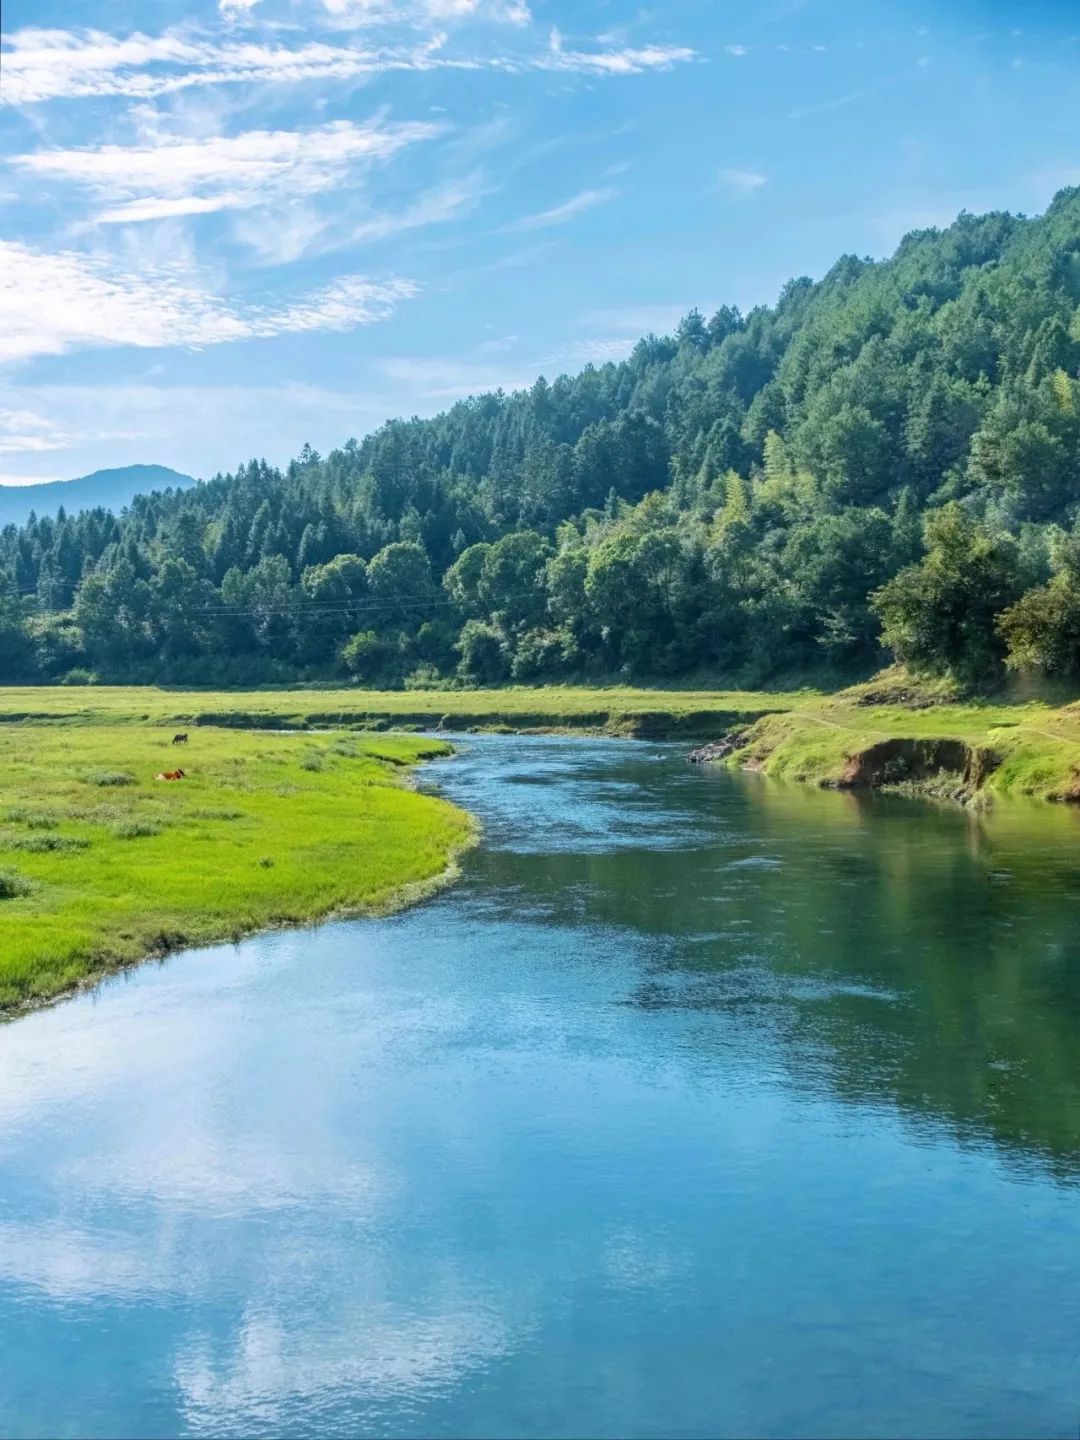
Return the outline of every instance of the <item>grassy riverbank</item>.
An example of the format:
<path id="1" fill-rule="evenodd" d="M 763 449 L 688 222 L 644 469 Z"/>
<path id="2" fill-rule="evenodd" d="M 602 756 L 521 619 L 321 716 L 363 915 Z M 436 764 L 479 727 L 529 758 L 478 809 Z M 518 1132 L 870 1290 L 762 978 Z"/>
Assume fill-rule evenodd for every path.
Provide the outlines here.
<path id="1" fill-rule="evenodd" d="M 735 729 L 744 733 L 744 743 L 730 761 L 776 776 L 827 786 L 896 786 L 963 799 L 999 793 L 1053 800 L 1080 799 L 1080 702 L 1074 694 L 1033 699 L 1019 694 L 994 700 L 960 700 L 948 683 L 917 681 L 894 669 L 834 695 L 813 689 L 762 691 L 645 688 L 622 686 L 524 686 L 468 690 L 380 691 L 350 688 L 214 691 L 136 687 L 0 687 L 0 730 L 11 724 L 71 727 L 181 727 L 199 735 L 221 729 L 463 730 L 562 731 L 712 741 Z"/>
<path id="2" fill-rule="evenodd" d="M 1080 702 L 1057 707 L 1046 704 L 940 703 L 941 696 L 914 695 L 914 704 L 872 704 L 870 687 L 858 687 L 834 697 L 812 701 L 786 713 L 765 715 L 751 726 L 727 762 L 761 771 L 773 777 L 839 788 L 892 788 L 968 802 L 986 800 L 994 796 L 1021 796 L 1060 802 L 1080 802 Z"/>
<path id="3" fill-rule="evenodd" d="M 407 767 L 451 747 L 419 737 L 273 734 L 205 728 L 192 732 L 188 747 L 171 747 L 172 728 L 134 726 L 127 724 L 0 724 L 0 1010 L 41 1001 L 125 963 L 185 946 L 229 938 L 263 927 L 313 922 L 336 912 L 384 909 L 437 882 L 473 833 L 471 819 L 453 806 L 408 788 Z M 160 783 L 155 774 L 179 765 L 188 773 L 182 782 Z M 64 715 L 63 692 L 41 692 L 59 721 Z"/>
<path id="4" fill-rule="evenodd" d="M 417 794 L 402 782 L 405 767 L 448 748 L 436 741 L 371 733 L 387 727 L 551 729 L 711 740 L 738 726 L 742 743 L 727 760 L 779 778 L 837 787 L 891 787 L 967 801 L 1003 794 L 1080 802 L 1080 703 L 959 703 L 944 690 L 917 686 L 895 676 L 837 694 L 557 687 L 425 692 L 305 691 L 209 692 L 117 687 L 0 689 L 0 1010 L 45 999 L 126 962 L 279 924 L 313 922 L 335 912 L 385 907 L 438 879 L 473 832 L 470 819 L 443 801 Z M 180 783 L 158 783 L 154 775 L 180 763 L 189 775 Z M 192 736 L 186 749 L 169 744 L 176 727 Z"/>
<path id="5" fill-rule="evenodd" d="M 659 690 L 630 687 L 524 686 L 473 690 L 377 691 L 354 688 L 221 691 L 97 686 L 89 687 L 0 687 L 0 722 L 23 720 L 48 722 L 292 728 L 335 727 L 370 729 L 446 728 L 450 729 L 573 730 L 659 737 L 709 738 L 731 724 L 777 710 L 787 710 L 821 699 L 818 691 Z"/>

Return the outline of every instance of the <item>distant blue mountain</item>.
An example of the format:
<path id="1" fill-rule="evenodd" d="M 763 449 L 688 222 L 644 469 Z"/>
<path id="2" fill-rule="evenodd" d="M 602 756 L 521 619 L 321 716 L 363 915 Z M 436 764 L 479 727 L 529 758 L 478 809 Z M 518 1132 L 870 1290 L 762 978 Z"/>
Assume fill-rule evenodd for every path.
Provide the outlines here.
<path id="1" fill-rule="evenodd" d="M 62 505 L 68 514 L 100 507 L 119 513 L 137 495 L 168 489 L 185 489 L 197 483 L 194 478 L 163 466 L 150 464 L 101 470 L 77 479 L 22 486 L 0 486 L 0 527 L 11 523 L 22 524 L 34 511 L 38 516 L 55 514 Z"/>

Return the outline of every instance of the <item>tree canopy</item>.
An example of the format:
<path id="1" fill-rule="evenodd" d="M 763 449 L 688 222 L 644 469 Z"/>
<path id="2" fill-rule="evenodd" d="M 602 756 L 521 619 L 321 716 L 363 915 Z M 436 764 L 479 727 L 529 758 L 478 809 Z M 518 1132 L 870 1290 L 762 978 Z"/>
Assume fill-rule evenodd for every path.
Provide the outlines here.
<path id="1" fill-rule="evenodd" d="M 140 496 L 118 516 L 99 509 L 0 530 L 0 667 L 6 680 L 56 679 L 87 668 L 106 679 L 238 683 L 352 675 L 379 684 L 455 675 L 492 680 L 624 673 L 647 678 L 709 671 L 756 680 L 792 668 L 868 669 L 890 651 L 913 665 L 987 680 L 1009 665 L 1080 675 L 1077 562 L 1080 510 L 1080 189 L 1062 190 L 1043 217 L 962 214 L 950 228 L 911 233 L 887 261 L 842 257 L 820 281 L 790 281 L 774 307 L 687 314 L 672 337 L 645 336 L 625 361 L 462 401 L 434 419 L 397 419 L 323 457 L 308 447 L 282 471 L 256 459 L 194 488 Z"/>

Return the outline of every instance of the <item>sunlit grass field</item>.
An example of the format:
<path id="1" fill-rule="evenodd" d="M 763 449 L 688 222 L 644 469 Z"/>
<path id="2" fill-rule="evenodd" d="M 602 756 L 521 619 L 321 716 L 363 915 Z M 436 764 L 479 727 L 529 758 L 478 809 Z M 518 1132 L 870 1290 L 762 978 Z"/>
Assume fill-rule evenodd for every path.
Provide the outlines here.
<path id="1" fill-rule="evenodd" d="M 471 690 L 379 691 L 354 688 L 220 691 L 94 686 L 90 687 L 0 687 L 0 721 L 19 719 L 92 723 L 259 724 L 292 727 L 316 726 L 449 728 L 584 729 L 617 733 L 670 733 L 709 736 L 726 722 L 777 710 L 786 710 L 822 699 L 818 691 L 661 690 L 630 687 L 526 686 Z"/>
<path id="2" fill-rule="evenodd" d="M 311 922 L 336 912 L 385 908 L 438 880 L 473 833 L 472 820 L 453 806 L 409 788 L 407 766 L 450 747 L 421 737 L 274 733 L 205 728 L 190 731 L 189 745 L 172 747 L 173 725 L 130 722 L 119 724 L 0 724 L 0 1009 L 46 998 L 114 966 L 187 945 L 229 938 L 261 927 Z M 187 774 L 181 782 L 157 782 L 155 774 L 181 766 Z"/>
<path id="3" fill-rule="evenodd" d="M 1080 801 L 1080 704 L 1054 707 L 1038 702 L 1010 705 L 985 703 L 935 705 L 922 710 L 895 705 L 857 705 L 846 695 L 810 702 L 793 711 L 763 716 L 750 729 L 746 746 L 733 756 L 733 764 L 750 764 L 772 777 L 828 785 L 839 783 L 851 761 L 872 747 L 889 740 L 957 740 L 986 755 L 988 770 L 981 787 L 983 797 L 1018 796 L 1057 801 Z"/>
<path id="4" fill-rule="evenodd" d="M 554 686 L 461 691 L 274 690 L 217 692 L 95 686 L 0 688 L 0 1010 L 47 998 L 122 963 L 279 924 L 313 922 L 335 912 L 384 908 L 438 879 L 473 833 L 472 820 L 454 807 L 408 788 L 406 767 L 449 748 L 435 739 L 375 733 L 388 727 L 574 729 L 613 733 L 715 738 L 737 724 L 749 731 L 733 763 L 748 764 L 772 776 L 826 785 L 840 783 L 854 758 L 885 740 L 960 740 L 992 758 L 980 793 L 1064 800 L 1080 799 L 1080 703 L 941 703 L 948 695 L 927 691 L 909 703 L 870 703 L 869 685 L 831 696 L 817 691 L 761 692 Z M 157 782 L 154 775 L 179 765 L 188 773 L 180 783 Z M 177 728 L 191 735 L 186 748 L 170 745 Z"/>

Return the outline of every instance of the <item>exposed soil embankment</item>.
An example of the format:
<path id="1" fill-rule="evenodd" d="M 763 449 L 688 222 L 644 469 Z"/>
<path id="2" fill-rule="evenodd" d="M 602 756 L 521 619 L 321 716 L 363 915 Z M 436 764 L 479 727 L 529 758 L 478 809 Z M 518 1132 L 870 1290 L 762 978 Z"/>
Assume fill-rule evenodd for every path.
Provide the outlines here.
<path id="1" fill-rule="evenodd" d="M 452 710 L 441 714 L 426 710 L 332 710 L 289 714 L 240 709 L 226 709 L 197 713 L 189 718 L 193 725 L 243 729 L 295 730 L 344 728 L 371 731 L 431 730 L 451 732 L 488 731 L 511 733 L 570 731 L 596 735 L 605 734 L 652 740 L 704 738 L 737 724 L 744 724 L 772 711 L 711 709 L 680 712 L 672 710 L 510 710 Z"/>
<path id="2" fill-rule="evenodd" d="M 840 775 L 827 783 L 842 789 L 907 787 L 960 800 L 970 800 L 1002 762 L 1001 754 L 989 748 L 953 738 L 892 738 L 872 745 L 849 757 Z"/>

